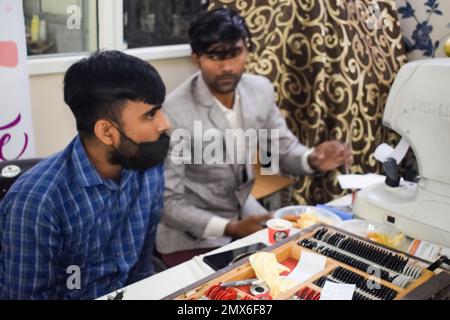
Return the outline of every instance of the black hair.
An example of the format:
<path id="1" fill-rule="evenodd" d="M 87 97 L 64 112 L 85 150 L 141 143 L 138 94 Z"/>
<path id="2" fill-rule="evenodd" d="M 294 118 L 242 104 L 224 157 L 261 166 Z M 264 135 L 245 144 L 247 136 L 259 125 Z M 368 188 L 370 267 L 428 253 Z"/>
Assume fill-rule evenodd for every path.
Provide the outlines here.
<path id="1" fill-rule="evenodd" d="M 211 46 L 218 43 L 226 43 L 233 44 L 242 39 L 246 44 L 248 49 L 252 50 L 251 34 L 245 22 L 244 18 L 231 9 L 222 7 L 211 11 L 206 11 L 199 14 L 191 23 L 189 27 L 188 34 L 193 53 L 202 54 L 206 53 Z"/>
<path id="2" fill-rule="evenodd" d="M 155 68 L 145 61 L 118 51 L 105 51 L 95 53 L 71 66 L 66 73 L 64 79 L 64 101 L 70 108 L 76 119 L 77 129 L 81 136 L 93 136 L 94 126 L 97 120 L 104 118 L 115 121 L 118 125 L 122 126 L 121 117 L 122 110 L 127 100 L 144 102 L 153 105 L 159 105 L 163 103 L 166 91 L 164 83 Z"/>

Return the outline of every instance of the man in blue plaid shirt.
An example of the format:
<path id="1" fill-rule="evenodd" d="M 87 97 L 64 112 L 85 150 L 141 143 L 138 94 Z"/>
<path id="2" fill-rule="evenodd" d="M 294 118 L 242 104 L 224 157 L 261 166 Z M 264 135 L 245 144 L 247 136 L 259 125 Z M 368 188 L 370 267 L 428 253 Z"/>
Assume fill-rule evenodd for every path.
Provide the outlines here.
<path id="1" fill-rule="evenodd" d="M 167 154 L 170 138 L 165 134 L 169 127 L 168 121 L 160 110 L 165 96 L 165 87 L 157 71 L 149 64 L 141 60 L 116 51 L 107 51 L 93 55 L 75 64 L 66 72 L 64 83 L 64 99 L 75 116 L 78 134 L 64 150 L 42 161 L 17 180 L 0 205 L 0 299 L 93 299 L 153 274 L 152 258 L 156 231 L 163 205 L 164 179 L 163 161 Z"/>

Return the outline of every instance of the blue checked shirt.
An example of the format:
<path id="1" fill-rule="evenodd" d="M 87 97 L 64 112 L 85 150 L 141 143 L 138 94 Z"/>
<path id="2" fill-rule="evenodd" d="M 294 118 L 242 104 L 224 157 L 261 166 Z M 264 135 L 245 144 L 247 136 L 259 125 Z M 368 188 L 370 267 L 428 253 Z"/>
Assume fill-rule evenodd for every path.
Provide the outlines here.
<path id="1" fill-rule="evenodd" d="M 76 137 L 65 150 L 41 162 L 18 179 L 0 204 L 0 299 L 93 299 L 151 275 L 154 271 L 151 261 L 156 231 L 163 205 L 164 175 L 163 166 L 159 165 L 144 172 L 122 170 L 120 183 L 102 178 L 88 159 L 80 138 Z"/>

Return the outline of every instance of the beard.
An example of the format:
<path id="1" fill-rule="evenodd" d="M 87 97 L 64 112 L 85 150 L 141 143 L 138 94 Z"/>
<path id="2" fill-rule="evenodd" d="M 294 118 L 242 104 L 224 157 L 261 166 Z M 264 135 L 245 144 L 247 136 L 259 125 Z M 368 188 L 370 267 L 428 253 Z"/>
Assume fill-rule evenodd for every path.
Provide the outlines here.
<path id="1" fill-rule="evenodd" d="M 217 76 L 209 83 L 208 83 L 211 88 L 216 92 L 220 94 L 226 94 L 234 92 L 240 80 L 242 75 L 240 74 L 225 74 Z"/>
<path id="2" fill-rule="evenodd" d="M 120 165 L 126 169 L 134 169 L 133 164 L 138 163 L 140 156 L 138 148 L 130 142 L 126 140 L 121 137 L 120 139 L 120 143 L 118 147 L 109 152 L 108 159 L 109 163 L 115 165 Z"/>
<path id="3" fill-rule="evenodd" d="M 166 133 L 162 133 L 157 141 L 152 141 L 136 144 L 127 138 L 123 140 L 121 135 L 119 146 L 111 151 L 108 156 L 108 160 L 111 164 L 120 165 L 125 169 L 131 170 L 144 171 L 162 163 L 163 163 L 168 153 L 170 142 L 170 138 Z"/>

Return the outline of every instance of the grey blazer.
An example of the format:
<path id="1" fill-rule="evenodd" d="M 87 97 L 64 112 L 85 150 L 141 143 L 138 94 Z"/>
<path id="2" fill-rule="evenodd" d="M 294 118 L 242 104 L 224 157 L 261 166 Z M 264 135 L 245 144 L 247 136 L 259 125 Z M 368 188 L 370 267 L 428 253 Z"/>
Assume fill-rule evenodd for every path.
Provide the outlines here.
<path id="1" fill-rule="evenodd" d="M 228 243 L 231 239 L 226 237 L 210 238 L 206 239 L 202 238 L 208 223 L 213 216 L 236 220 L 248 214 L 261 214 L 267 212 L 250 195 L 254 182 L 254 173 L 250 164 L 176 164 L 171 160 L 179 157 L 174 148 L 176 141 L 172 141 L 169 156 L 165 163 L 166 173 L 165 209 L 157 233 L 157 251 L 165 254 L 188 249 L 217 247 Z M 266 77 L 244 74 L 237 88 L 240 97 L 242 117 L 244 129 L 279 129 L 279 157 L 281 170 L 296 175 L 305 174 L 301 164 L 301 156 L 309 149 L 302 145 L 288 128 L 284 119 L 275 103 L 273 86 Z M 193 150 L 195 143 L 206 145 L 199 136 L 194 136 L 194 121 L 201 121 L 203 130 L 215 128 L 224 133 L 230 126 L 225 116 L 215 101 L 200 73 L 196 73 L 177 88 L 168 96 L 162 109 L 167 116 L 172 126 L 171 133 L 176 129 L 183 129 L 191 135 L 191 141 L 183 141 L 189 150 Z"/>

